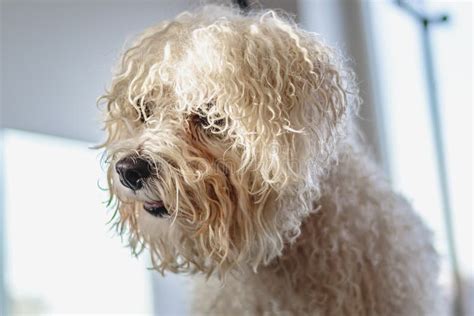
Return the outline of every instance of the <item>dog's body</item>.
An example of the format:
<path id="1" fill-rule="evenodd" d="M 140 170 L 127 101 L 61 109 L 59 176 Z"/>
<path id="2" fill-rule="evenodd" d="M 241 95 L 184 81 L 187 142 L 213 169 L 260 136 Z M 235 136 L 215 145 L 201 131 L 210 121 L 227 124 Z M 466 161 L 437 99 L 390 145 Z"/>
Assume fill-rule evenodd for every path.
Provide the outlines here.
<path id="1" fill-rule="evenodd" d="M 106 125 L 108 138 L 104 145 L 110 163 L 109 180 L 112 201 L 116 201 L 120 217 L 117 223 L 121 233 L 128 233 L 131 247 L 137 253 L 144 247 L 149 248 L 155 269 L 163 271 L 203 273 L 196 286 L 193 313 L 208 315 L 432 315 L 437 301 L 436 279 L 437 263 L 429 233 L 407 203 L 392 191 L 355 137 L 349 121 L 359 102 L 353 79 L 336 54 L 316 37 L 270 11 L 245 15 L 229 8 L 207 7 L 145 31 L 125 54 L 111 88 L 103 98 L 107 101 Z"/>
<path id="2" fill-rule="evenodd" d="M 259 268 L 257 272 L 249 270 L 242 274 L 230 275 L 223 286 L 218 280 L 209 281 L 201 280 L 196 288 L 193 309 L 201 315 L 439 315 L 436 279 L 437 261 L 431 244 L 430 235 L 404 199 L 394 194 L 375 166 L 359 147 L 345 144 L 340 153 L 341 157 L 329 173 L 323 184 L 321 198 L 315 202 L 316 212 L 304 220 L 301 234 L 293 244 L 285 249 L 282 255 L 267 266 Z"/>

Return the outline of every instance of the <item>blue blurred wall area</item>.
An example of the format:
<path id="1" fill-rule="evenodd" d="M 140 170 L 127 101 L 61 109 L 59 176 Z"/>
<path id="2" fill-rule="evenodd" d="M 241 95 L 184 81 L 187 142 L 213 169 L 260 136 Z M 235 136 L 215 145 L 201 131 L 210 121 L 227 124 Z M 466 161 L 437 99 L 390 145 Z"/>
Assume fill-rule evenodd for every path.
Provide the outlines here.
<path id="1" fill-rule="evenodd" d="M 2 92 L 1 100 L 3 107 L 2 124 L 6 127 L 90 141 L 97 141 L 101 139 L 100 122 L 100 114 L 95 106 L 96 100 L 103 92 L 111 77 L 111 71 L 125 40 L 130 39 L 138 32 L 164 19 L 172 17 L 189 7 L 196 6 L 196 2 L 189 0 L 141 1 L 23 1 L 6 0 L 1 2 Z"/>

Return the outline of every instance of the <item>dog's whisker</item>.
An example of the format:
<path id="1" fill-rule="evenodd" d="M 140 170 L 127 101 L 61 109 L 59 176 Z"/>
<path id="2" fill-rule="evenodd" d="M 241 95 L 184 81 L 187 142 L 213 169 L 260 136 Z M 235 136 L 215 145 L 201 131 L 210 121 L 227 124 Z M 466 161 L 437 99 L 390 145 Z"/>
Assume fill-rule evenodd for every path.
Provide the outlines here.
<path id="1" fill-rule="evenodd" d="M 176 201 L 174 214 L 173 219 L 171 223 L 171 225 L 175 225 L 174 224 L 178 216 L 179 208 L 179 189 L 177 185 L 176 187 Z"/>

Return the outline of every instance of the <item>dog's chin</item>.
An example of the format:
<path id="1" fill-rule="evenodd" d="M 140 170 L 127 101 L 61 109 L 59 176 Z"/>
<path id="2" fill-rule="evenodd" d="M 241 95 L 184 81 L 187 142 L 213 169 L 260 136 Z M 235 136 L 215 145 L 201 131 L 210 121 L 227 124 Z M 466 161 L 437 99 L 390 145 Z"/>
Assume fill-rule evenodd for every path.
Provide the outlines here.
<path id="1" fill-rule="evenodd" d="M 164 205 L 162 201 L 152 201 L 148 202 L 144 202 L 143 206 L 144 210 L 148 212 L 150 214 L 156 217 L 164 217 L 168 215 L 168 211 Z"/>

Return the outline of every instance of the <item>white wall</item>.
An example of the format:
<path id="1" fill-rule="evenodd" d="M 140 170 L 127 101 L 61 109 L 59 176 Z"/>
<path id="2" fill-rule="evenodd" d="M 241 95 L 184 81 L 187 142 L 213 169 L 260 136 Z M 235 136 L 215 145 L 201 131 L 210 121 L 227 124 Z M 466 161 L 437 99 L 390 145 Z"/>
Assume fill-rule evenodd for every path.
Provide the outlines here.
<path id="1" fill-rule="evenodd" d="M 2 129 L 0 127 L 0 315 L 7 315 L 7 304 L 5 283 L 5 275 L 6 249 L 5 228 L 4 203 L 4 169 L 3 167 L 4 155 L 3 151 L 4 137 Z M 0 113 L 1 116 L 1 110 Z"/>

